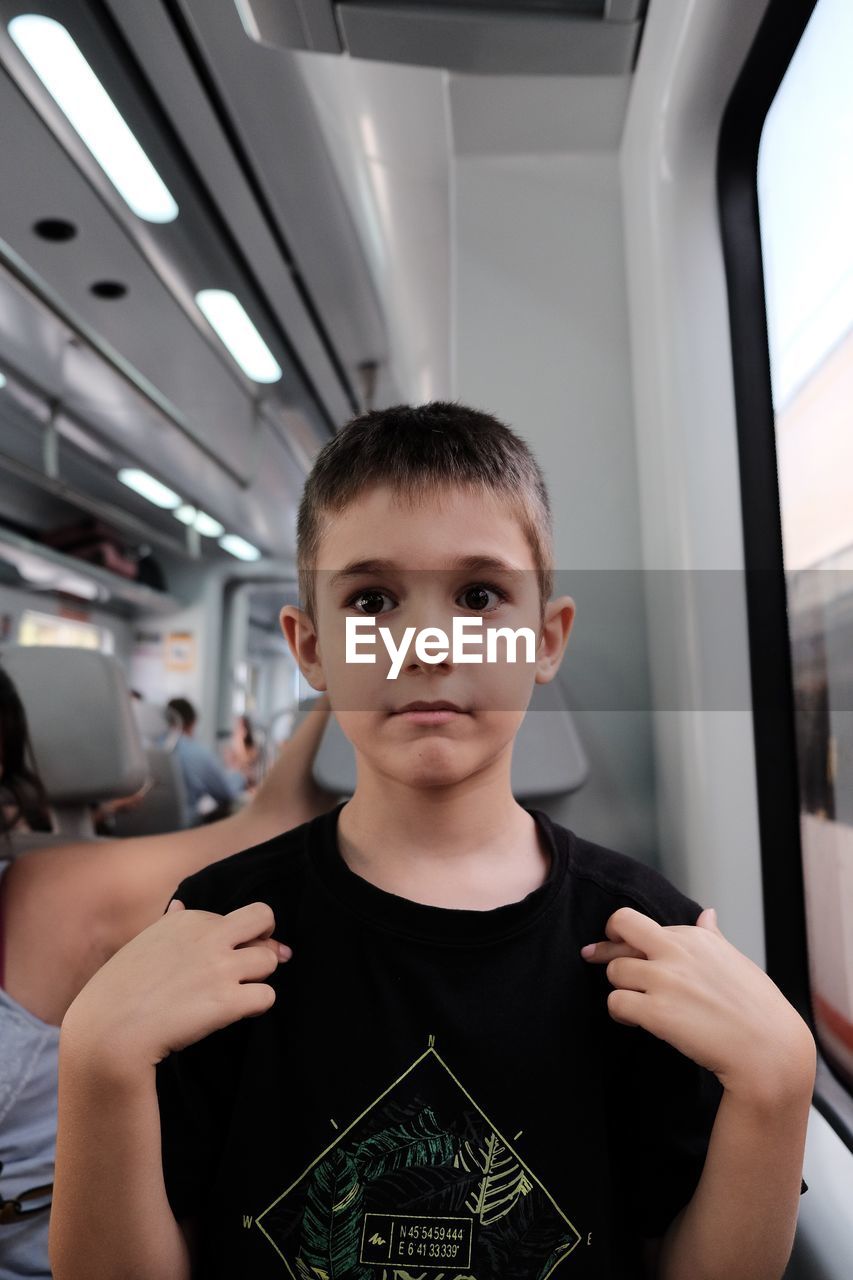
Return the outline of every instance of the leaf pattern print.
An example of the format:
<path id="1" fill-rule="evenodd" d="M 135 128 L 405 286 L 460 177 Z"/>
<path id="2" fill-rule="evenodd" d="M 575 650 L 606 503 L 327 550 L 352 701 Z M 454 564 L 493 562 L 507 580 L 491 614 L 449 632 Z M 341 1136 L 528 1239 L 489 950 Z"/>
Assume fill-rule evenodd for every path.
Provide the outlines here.
<path id="1" fill-rule="evenodd" d="M 392 1084 L 256 1219 L 295 1280 L 549 1280 L 575 1250 L 582 1236 L 526 1163 L 431 1047 Z"/>
<path id="2" fill-rule="evenodd" d="M 388 1126 L 358 1144 L 352 1154 L 363 1181 L 371 1181 L 397 1169 L 403 1168 L 449 1164 L 453 1157 L 455 1144 L 452 1135 L 439 1123 L 431 1107 L 425 1107 L 411 1121 Z"/>
<path id="3" fill-rule="evenodd" d="M 307 1272 L 312 1280 L 333 1280 L 337 1277 L 347 1276 L 368 1278 L 371 1272 L 358 1263 L 363 1204 L 363 1189 L 353 1157 L 337 1146 L 315 1169 L 307 1191 L 305 1210 L 302 1221 L 302 1239 L 298 1259 L 315 1270 Z"/>
<path id="4" fill-rule="evenodd" d="M 475 1276 L 468 1274 L 461 1274 L 457 1272 L 420 1272 L 416 1273 L 408 1270 L 395 1268 L 391 1269 L 383 1269 L 380 1280 L 478 1280 Z"/>
<path id="5" fill-rule="evenodd" d="M 519 1200 L 531 1191 L 532 1185 L 523 1168 L 493 1131 L 486 1140 L 485 1147 L 475 1154 L 467 1140 L 457 1155 L 456 1160 L 468 1172 L 473 1166 L 478 1168 L 484 1173 L 477 1192 L 466 1201 L 467 1209 L 477 1217 L 483 1226 L 487 1226 L 511 1212 Z"/>

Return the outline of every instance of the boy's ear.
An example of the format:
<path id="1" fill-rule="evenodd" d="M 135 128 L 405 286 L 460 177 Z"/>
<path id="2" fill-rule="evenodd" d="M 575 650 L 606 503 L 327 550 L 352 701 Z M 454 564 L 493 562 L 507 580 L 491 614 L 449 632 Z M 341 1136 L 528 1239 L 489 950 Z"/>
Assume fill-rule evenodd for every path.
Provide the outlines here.
<path id="1" fill-rule="evenodd" d="M 566 647 L 576 612 L 574 600 L 569 596 L 561 596 L 550 601 L 546 604 L 536 659 L 535 683 L 549 683 L 557 673 Z"/>
<path id="2" fill-rule="evenodd" d="M 314 626 L 308 614 L 298 606 L 286 605 L 280 611 L 280 624 L 285 638 L 302 674 L 314 690 L 325 691 L 327 687 L 320 658 L 318 637 Z"/>

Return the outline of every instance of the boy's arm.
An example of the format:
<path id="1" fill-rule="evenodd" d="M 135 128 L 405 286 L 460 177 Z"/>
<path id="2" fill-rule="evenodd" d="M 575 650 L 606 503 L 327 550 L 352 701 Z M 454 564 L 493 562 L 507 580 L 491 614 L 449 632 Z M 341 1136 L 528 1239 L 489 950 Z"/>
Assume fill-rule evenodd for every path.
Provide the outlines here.
<path id="1" fill-rule="evenodd" d="M 49 1235 L 49 1256 L 54 1280 L 118 1280 L 128 1275 L 131 1258 L 134 1280 L 191 1280 L 190 1249 L 167 1201 L 161 1162 L 160 1127 L 154 1068 L 148 1064 L 128 1073 L 110 1073 L 100 1052 L 96 1057 L 75 1041 L 71 1027 L 63 1030 L 59 1066 L 59 1104 L 62 1121 L 58 1131 L 54 1196 Z"/>
<path id="2" fill-rule="evenodd" d="M 804 1147 L 816 1067 L 816 1046 L 809 1028 L 764 971 L 727 942 L 711 909 L 702 911 L 695 925 L 664 926 L 633 908 L 619 908 L 606 923 L 608 941 L 596 943 L 584 958 L 605 966 L 612 989 L 606 999 L 613 1020 L 644 1029 L 716 1078 L 720 1095 L 701 1170 L 692 1197 L 669 1224 L 661 1240 L 655 1280 L 781 1280 L 791 1252 L 798 1210 Z M 646 1245 L 647 1262 L 655 1251 L 655 1240 Z M 668 1103 L 664 1099 L 661 1118 L 666 1119 Z"/>
<path id="3" fill-rule="evenodd" d="M 48 1251 L 55 1280 L 191 1280 L 190 1246 L 171 1208 L 163 1170 L 160 1106 L 157 1091 L 157 1066 L 220 1030 L 267 1011 L 275 999 L 275 989 L 264 982 L 291 953 L 272 938 L 275 917 L 267 904 L 256 902 L 222 915 L 173 903 L 163 917 L 131 941 L 96 973 L 64 1015 L 60 1040 L 57 1150 Z"/>
<path id="4" fill-rule="evenodd" d="M 656 1274 L 657 1280 L 781 1280 L 792 1250 L 801 1191 L 802 1160 L 815 1074 L 815 1042 L 805 1043 L 801 1061 L 791 1061 L 779 1080 L 758 1092 L 726 1090 L 720 1102 L 701 1178 L 691 1200 L 673 1221 L 662 1240 Z"/>

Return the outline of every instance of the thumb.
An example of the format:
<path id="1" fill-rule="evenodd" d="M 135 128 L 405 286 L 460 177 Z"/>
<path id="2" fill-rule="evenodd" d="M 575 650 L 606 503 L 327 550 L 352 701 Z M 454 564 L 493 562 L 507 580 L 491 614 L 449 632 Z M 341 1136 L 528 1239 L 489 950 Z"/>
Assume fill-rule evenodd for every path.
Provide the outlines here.
<path id="1" fill-rule="evenodd" d="M 183 903 L 179 900 L 175 898 L 169 904 L 167 908 L 166 915 L 176 909 L 184 910 L 185 908 Z"/>
<path id="2" fill-rule="evenodd" d="M 705 908 L 696 921 L 696 926 L 705 928 L 722 935 L 718 923 L 716 910 L 713 908 Z"/>

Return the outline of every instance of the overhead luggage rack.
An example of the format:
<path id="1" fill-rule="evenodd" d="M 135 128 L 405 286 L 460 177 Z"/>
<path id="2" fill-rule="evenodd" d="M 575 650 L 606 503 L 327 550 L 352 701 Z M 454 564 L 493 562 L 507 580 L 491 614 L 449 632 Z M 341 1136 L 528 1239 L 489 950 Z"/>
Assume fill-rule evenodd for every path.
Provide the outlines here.
<path id="1" fill-rule="evenodd" d="M 9 529 L 0 529 L 0 560 L 15 567 L 27 581 L 26 565 L 40 565 L 41 589 L 63 592 L 63 580 L 69 579 L 87 584 L 90 589 L 84 596 L 81 590 L 74 592 L 98 607 L 120 606 L 129 607 L 134 612 L 169 614 L 181 608 L 181 602 L 170 594 L 158 591 L 142 583 L 120 576 L 98 566 L 63 553 L 42 543 L 33 541 Z"/>

